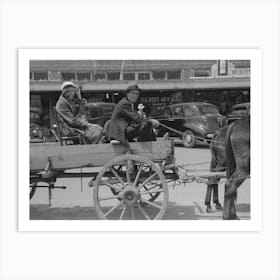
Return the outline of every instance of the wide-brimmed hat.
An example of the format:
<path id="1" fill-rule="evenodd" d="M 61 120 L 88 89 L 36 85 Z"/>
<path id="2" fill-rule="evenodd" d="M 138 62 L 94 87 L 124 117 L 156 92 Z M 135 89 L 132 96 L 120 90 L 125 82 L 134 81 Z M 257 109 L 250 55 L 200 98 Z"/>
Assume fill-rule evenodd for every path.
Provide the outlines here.
<path id="1" fill-rule="evenodd" d="M 141 93 L 141 89 L 139 88 L 137 84 L 132 85 L 128 86 L 127 91 L 126 89 L 126 93 L 131 92 L 129 91 L 136 90 L 140 92 L 138 93 Z"/>
<path id="2" fill-rule="evenodd" d="M 140 110 L 144 109 L 146 107 L 141 103 L 139 104 L 138 104 L 137 108 Z"/>
<path id="3" fill-rule="evenodd" d="M 75 87 L 73 88 L 78 88 L 77 85 L 70 81 L 66 81 L 61 85 L 61 89 L 62 91 L 65 87 L 70 86 Z"/>

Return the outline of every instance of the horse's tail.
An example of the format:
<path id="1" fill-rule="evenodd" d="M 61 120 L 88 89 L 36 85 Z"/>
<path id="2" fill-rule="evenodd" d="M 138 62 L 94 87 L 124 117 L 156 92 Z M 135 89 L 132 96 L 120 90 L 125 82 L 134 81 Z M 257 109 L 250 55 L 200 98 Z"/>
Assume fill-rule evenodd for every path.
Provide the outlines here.
<path id="1" fill-rule="evenodd" d="M 226 163 L 227 179 L 231 178 L 230 177 L 234 172 L 236 168 L 236 163 L 235 158 L 232 147 L 231 138 L 232 132 L 234 127 L 234 123 L 231 123 L 233 124 L 229 126 L 226 136 L 225 147 Z M 227 193 L 229 194 L 229 193 L 233 192 L 235 202 L 237 199 L 237 191 L 232 192 L 234 191 L 233 190 L 227 189 Z"/>
<path id="2" fill-rule="evenodd" d="M 227 178 L 228 178 L 234 173 L 236 166 L 235 158 L 232 147 L 231 138 L 232 132 L 234 125 L 234 123 L 231 124 L 233 125 L 230 125 L 227 131 L 225 144 L 225 148 L 226 162 Z"/>

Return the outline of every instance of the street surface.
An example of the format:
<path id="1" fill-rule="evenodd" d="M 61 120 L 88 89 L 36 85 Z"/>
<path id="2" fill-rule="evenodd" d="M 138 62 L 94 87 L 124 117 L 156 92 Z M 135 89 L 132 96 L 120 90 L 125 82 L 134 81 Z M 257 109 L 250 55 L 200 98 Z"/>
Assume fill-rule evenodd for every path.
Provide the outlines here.
<path id="1" fill-rule="evenodd" d="M 53 191 L 52 206 L 48 206 L 48 192 L 46 188 L 41 188 L 37 189 L 35 194 L 30 202 L 30 219 L 36 219 L 41 220 L 45 219 L 54 220 L 61 220 L 65 219 L 74 220 L 90 220 L 99 219 L 93 207 L 93 188 L 89 188 L 88 184 L 89 178 L 66 178 L 58 179 L 56 185 L 61 186 L 67 186 L 66 190 L 57 189 Z M 213 213 L 206 213 L 204 202 L 206 190 L 206 185 L 201 183 L 188 183 L 186 184 L 177 184 L 173 187 L 169 188 L 169 197 L 167 209 L 164 219 L 169 220 L 217 220 L 222 219 L 222 212 L 215 209 L 215 205 L 212 204 Z M 196 148 L 190 149 L 177 145 L 175 149 L 176 164 L 188 164 L 187 168 L 208 172 L 210 164 L 210 149 L 206 146 L 200 146 Z M 237 215 L 242 219 L 250 219 L 250 179 L 247 179 L 240 187 L 238 191 L 238 198 L 236 204 Z M 223 205 L 224 185 L 225 179 L 223 179 L 219 186 L 219 201 Z M 83 168 L 83 172 L 93 170 L 89 168 Z M 149 208 L 144 207 L 148 213 Z M 156 201 L 160 201 L 160 196 Z"/>

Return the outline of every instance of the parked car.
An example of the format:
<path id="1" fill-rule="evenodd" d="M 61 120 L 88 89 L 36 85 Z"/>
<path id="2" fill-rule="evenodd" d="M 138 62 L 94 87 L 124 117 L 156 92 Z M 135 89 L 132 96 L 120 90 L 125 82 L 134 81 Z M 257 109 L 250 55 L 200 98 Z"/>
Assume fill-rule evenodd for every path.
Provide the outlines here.
<path id="1" fill-rule="evenodd" d="M 113 111 L 116 105 L 115 103 L 97 102 L 95 103 L 87 103 L 85 106 L 85 112 L 88 122 L 101 125 L 103 128 L 105 124 L 109 119 L 110 119 Z"/>
<path id="2" fill-rule="evenodd" d="M 40 110 L 37 108 L 30 108 L 30 142 L 34 143 L 41 142 L 52 142 L 56 141 L 56 139 L 49 127 L 48 121 L 46 121 L 43 117 Z"/>
<path id="3" fill-rule="evenodd" d="M 163 117 L 158 119 L 160 122 L 174 130 L 170 130 L 161 126 L 160 127 L 158 136 L 162 136 L 164 133 L 169 132 L 170 137 L 174 137 L 181 140 L 184 146 L 190 148 L 195 147 L 197 143 L 209 142 L 213 136 L 216 130 L 217 130 L 221 127 L 226 125 L 226 117 L 220 114 L 218 108 L 214 105 L 209 103 L 199 102 L 191 102 L 189 103 L 183 103 L 171 105 L 165 108 L 163 112 Z M 184 133 L 183 136 L 177 135 L 176 130 Z"/>
<path id="4" fill-rule="evenodd" d="M 237 104 L 231 107 L 227 116 L 227 120 L 228 124 L 229 124 L 234 121 L 242 118 L 246 116 L 250 115 L 250 104 L 248 101 L 247 103 L 243 103 Z"/>

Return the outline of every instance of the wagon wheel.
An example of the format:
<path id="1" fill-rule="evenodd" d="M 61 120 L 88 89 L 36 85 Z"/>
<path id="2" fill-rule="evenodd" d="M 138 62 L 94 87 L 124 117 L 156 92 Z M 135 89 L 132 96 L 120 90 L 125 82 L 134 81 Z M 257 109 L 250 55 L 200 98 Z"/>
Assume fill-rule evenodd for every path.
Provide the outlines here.
<path id="1" fill-rule="evenodd" d="M 158 198 L 160 194 L 160 192 L 157 192 L 153 193 L 152 192 L 148 193 L 149 196 L 148 201 L 152 202 Z M 143 186 L 143 188 L 147 191 L 152 190 L 154 186 L 153 182 L 152 182 Z M 116 190 L 113 188 L 111 188 L 111 190 L 114 195 L 118 195 L 120 191 Z M 122 171 L 122 166 L 120 166 L 116 169 L 119 171 Z M 149 167 L 147 168 L 150 170 L 146 171 L 147 172 L 152 172 L 151 168 Z M 145 203 L 140 204 L 143 206 L 144 206 L 147 204 Z M 145 171 L 143 167 L 142 171 L 144 172 L 146 172 Z M 121 198 L 117 198 L 120 200 L 121 200 Z M 139 169 L 139 164 L 138 167 Z M 137 173 L 137 170 L 136 171 Z"/>
<path id="2" fill-rule="evenodd" d="M 32 182 L 34 183 L 30 183 L 30 189 L 31 187 L 30 194 L 30 201 L 34 195 L 37 188 L 37 182 Z"/>
<path id="3" fill-rule="evenodd" d="M 150 160 L 144 157 L 135 155 L 123 155 L 109 161 L 98 174 L 94 183 L 94 191 L 93 196 L 95 209 L 100 219 L 150 219 L 162 219 L 166 211 L 168 200 L 168 188 L 162 171 Z M 159 197 L 157 204 L 151 201 L 150 193 L 155 194 Z M 122 165 L 122 172 L 119 171 L 118 167 Z M 107 176 L 110 172 L 114 176 Z M 147 205 L 144 210 L 143 204 Z M 144 171 L 149 168 L 149 172 Z M 113 195 L 111 189 L 114 189 Z"/>

